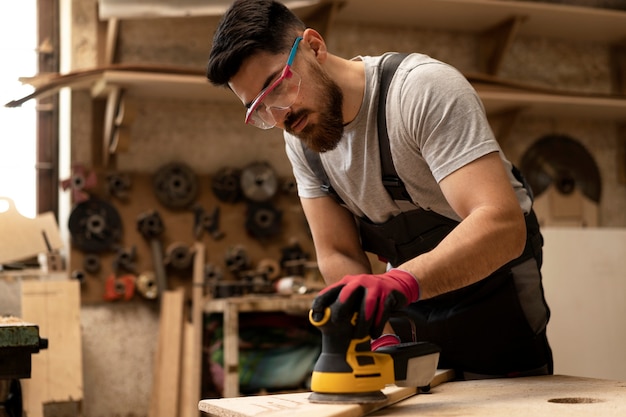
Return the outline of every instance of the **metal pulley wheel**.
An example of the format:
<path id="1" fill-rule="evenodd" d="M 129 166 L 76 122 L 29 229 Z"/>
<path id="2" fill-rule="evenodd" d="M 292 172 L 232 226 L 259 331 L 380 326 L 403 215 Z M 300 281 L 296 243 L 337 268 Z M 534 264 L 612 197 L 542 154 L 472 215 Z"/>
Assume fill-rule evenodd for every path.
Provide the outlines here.
<path id="1" fill-rule="evenodd" d="M 268 280 L 273 281 L 280 277 L 281 269 L 279 262 L 273 259 L 266 258 L 259 261 L 257 267 L 257 271 L 261 274 L 265 276 Z"/>
<path id="2" fill-rule="evenodd" d="M 520 168 L 536 197 L 542 194 L 552 184 L 560 194 L 567 195 L 577 189 L 588 198 L 597 203 L 601 202 L 602 182 L 599 169 L 591 153 L 580 143 L 574 139 L 564 135 L 548 135 L 541 138 L 530 147 L 522 157 Z"/>
<path id="3" fill-rule="evenodd" d="M 72 242 L 75 247 L 83 251 L 96 253 L 111 250 L 115 243 L 120 240 L 122 233 L 122 223 L 121 218 L 117 210 L 110 204 L 101 200 L 92 198 L 76 205 L 70 215 L 68 222 L 68 227 L 72 238 Z"/>
<path id="4" fill-rule="evenodd" d="M 250 235 L 257 238 L 264 238 L 274 236 L 281 232 L 282 213 L 272 205 L 268 203 L 252 203 L 248 206 L 245 227 Z"/>
<path id="5" fill-rule="evenodd" d="M 139 294 L 145 298 L 151 300 L 157 298 L 158 294 L 158 287 L 154 273 L 150 271 L 140 274 L 137 278 L 136 285 L 136 289 Z"/>
<path id="6" fill-rule="evenodd" d="M 240 182 L 242 191 L 245 197 L 250 200 L 256 202 L 264 202 L 270 200 L 276 193 L 278 189 L 278 180 L 274 171 L 269 164 L 262 162 L 258 162 L 249 165 L 242 170 L 241 178 Z"/>
<path id="7" fill-rule="evenodd" d="M 212 180 L 212 189 L 214 194 L 220 201 L 228 203 L 235 203 L 241 198 L 241 189 L 240 184 L 241 172 L 237 169 L 225 167 L 218 171 L 214 176 Z"/>
<path id="8" fill-rule="evenodd" d="M 128 173 L 122 173 L 115 172 L 107 174 L 106 181 L 107 190 L 108 194 L 119 199 L 123 200 L 127 200 L 129 197 L 129 192 L 132 184 L 130 176 Z"/>
<path id="9" fill-rule="evenodd" d="M 167 247 L 165 256 L 164 261 L 165 264 L 170 266 L 175 269 L 180 270 L 184 270 L 190 267 L 192 264 L 194 252 L 189 246 L 183 243 L 179 242 L 174 242 Z"/>
<path id="10" fill-rule="evenodd" d="M 95 254 L 86 254 L 83 259 L 83 268 L 88 272 L 93 274 L 98 272 L 101 268 L 101 264 L 99 256 Z"/>
<path id="11" fill-rule="evenodd" d="M 153 185 L 155 194 L 160 203 L 169 208 L 176 209 L 185 208 L 192 204 L 198 195 L 198 187 L 197 178 L 194 172 L 186 165 L 182 163 L 170 163 L 159 169 L 155 175 L 153 181 Z"/>

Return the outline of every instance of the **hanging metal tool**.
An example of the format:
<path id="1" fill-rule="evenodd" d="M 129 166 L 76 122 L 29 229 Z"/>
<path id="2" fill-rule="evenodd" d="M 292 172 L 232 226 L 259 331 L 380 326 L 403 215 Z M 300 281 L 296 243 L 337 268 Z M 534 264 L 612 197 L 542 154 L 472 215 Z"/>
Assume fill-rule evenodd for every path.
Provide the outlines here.
<path id="1" fill-rule="evenodd" d="M 156 210 L 152 210 L 140 214 L 137 221 L 137 228 L 141 235 L 149 242 L 152 253 L 153 266 L 155 273 L 155 278 L 159 295 L 163 293 L 167 288 L 167 279 L 164 262 L 162 246 L 160 238 L 164 230 L 164 226 L 161 218 L 159 214 Z"/>
<path id="2" fill-rule="evenodd" d="M 265 202 L 263 203 L 249 203 L 247 209 L 245 226 L 248 233 L 255 238 L 267 238 L 278 235 L 281 230 L 282 216 L 282 212 L 275 207 L 271 203 Z"/>
<path id="3" fill-rule="evenodd" d="M 174 209 L 179 209 L 189 207 L 195 200 L 198 194 L 198 189 L 197 178 L 193 171 L 185 164 L 176 162 L 167 164 L 158 170 L 153 179 L 153 186 L 155 194 L 160 203 L 169 208 Z"/>
<path id="4" fill-rule="evenodd" d="M 107 174 L 106 179 L 106 188 L 108 195 L 109 195 L 123 201 L 127 201 L 129 197 L 129 193 L 132 185 L 131 176 L 127 173 L 114 172 Z"/>
<path id="5" fill-rule="evenodd" d="M 187 244 L 180 242 L 171 243 L 166 249 L 164 261 L 165 265 L 166 265 L 178 270 L 184 270 L 188 269 L 191 265 L 193 260 L 194 251 Z"/>
<path id="6" fill-rule="evenodd" d="M 125 248 L 121 247 L 117 248 L 116 253 L 112 265 L 114 271 L 119 274 L 121 272 L 136 273 L 136 262 L 137 253 L 136 246 L 133 245 L 129 248 Z"/>
<path id="7" fill-rule="evenodd" d="M 60 184 L 63 190 L 71 190 L 73 202 L 77 204 L 88 200 L 90 197 L 89 191 L 95 188 L 97 184 L 97 174 L 92 170 L 87 169 L 84 165 L 76 163 L 72 167 L 72 174 L 69 178 L 62 180 Z"/>
<path id="8" fill-rule="evenodd" d="M 227 203 L 236 203 L 241 197 L 241 191 L 240 182 L 241 174 L 240 170 L 234 168 L 226 167 L 219 170 L 214 176 L 212 180 L 212 190 L 216 197 L 221 201 Z"/>
<path id="9" fill-rule="evenodd" d="M 158 290 L 158 285 L 155 278 L 155 274 L 151 271 L 141 273 L 137 278 L 136 283 L 136 289 L 138 293 L 142 296 L 147 299 L 152 300 L 157 298 L 159 293 Z"/>
<path id="10" fill-rule="evenodd" d="M 599 203 L 602 190 L 602 183 L 598 167 L 590 153 L 586 150 L 584 146 L 574 139 L 564 135 L 548 135 L 535 142 L 524 154 L 520 165 L 520 169 L 530 185 L 535 196 L 540 196 L 552 183 L 560 194 L 570 194 L 577 188 L 581 193 L 594 202 Z"/>
<path id="11" fill-rule="evenodd" d="M 242 171 L 240 182 L 242 191 L 245 197 L 249 200 L 255 202 L 265 202 L 271 199 L 276 193 L 278 189 L 278 180 L 274 171 L 268 163 L 264 162 L 255 162 L 245 167 Z"/>
<path id="12" fill-rule="evenodd" d="M 197 204 L 193 207 L 194 215 L 194 235 L 196 239 L 200 239 L 204 231 L 207 231 L 214 240 L 219 240 L 223 238 L 224 234 L 219 227 L 219 217 L 220 211 L 219 206 L 215 207 L 212 212 L 207 212 L 201 205 Z"/>
<path id="13" fill-rule="evenodd" d="M 105 281 L 105 291 L 103 297 L 104 301 L 114 301 L 121 300 L 128 301 L 133 298 L 135 290 L 135 276 L 131 274 L 125 274 L 117 277 L 113 272 Z"/>
<path id="14" fill-rule="evenodd" d="M 100 258 L 98 255 L 94 254 L 86 254 L 83 259 L 83 266 L 84 270 L 92 274 L 96 273 L 100 270 L 101 266 Z"/>
<path id="15" fill-rule="evenodd" d="M 121 239 L 122 233 L 122 221 L 120 216 L 116 209 L 110 204 L 106 202 L 95 198 L 92 198 L 76 205 L 70 215 L 68 222 L 68 226 L 72 239 L 73 245 L 78 249 L 87 252 L 96 253 L 111 250 L 117 242 Z"/>

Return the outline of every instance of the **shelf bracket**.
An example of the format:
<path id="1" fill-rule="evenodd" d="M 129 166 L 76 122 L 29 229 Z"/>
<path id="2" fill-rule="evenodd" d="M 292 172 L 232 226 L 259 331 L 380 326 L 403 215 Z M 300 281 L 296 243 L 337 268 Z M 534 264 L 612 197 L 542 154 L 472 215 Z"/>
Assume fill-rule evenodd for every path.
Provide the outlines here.
<path id="1" fill-rule="evenodd" d="M 479 63 L 483 72 L 492 75 L 498 75 L 503 60 L 506 53 L 510 47 L 517 34 L 518 29 L 527 18 L 523 16 L 514 16 L 489 29 L 486 30 L 479 34 L 479 45 L 478 49 L 479 57 Z"/>

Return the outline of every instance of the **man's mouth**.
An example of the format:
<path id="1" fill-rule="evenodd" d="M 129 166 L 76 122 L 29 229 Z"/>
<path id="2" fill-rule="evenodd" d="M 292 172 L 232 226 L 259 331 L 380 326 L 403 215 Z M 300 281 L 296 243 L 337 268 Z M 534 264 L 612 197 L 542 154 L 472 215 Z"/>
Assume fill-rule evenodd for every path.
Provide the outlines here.
<path id="1" fill-rule="evenodd" d="M 308 118 L 306 114 L 303 114 L 298 117 L 291 123 L 290 124 L 290 130 L 294 133 L 299 133 L 305 128 L 307 124 Z"/>

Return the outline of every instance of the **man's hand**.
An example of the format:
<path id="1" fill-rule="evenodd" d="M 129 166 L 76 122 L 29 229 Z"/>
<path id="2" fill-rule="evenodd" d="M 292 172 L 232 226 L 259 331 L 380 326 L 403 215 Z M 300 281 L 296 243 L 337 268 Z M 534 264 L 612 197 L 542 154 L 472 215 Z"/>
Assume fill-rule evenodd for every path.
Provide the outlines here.
<path id="1" fill-rule="evenodd" d="M 365 274 L 344 276 L 340 281 L 321 290 L 312 305 L 313 311 L 322 311 L 337 301 L 341 304 L 346 306 L 354 304 L 352 301 L 358 293 L 362 293 L 361 309 L 364 309 L 365 321 L 372 322 L 370 336 L 376 338 L 382 333 L 383 328 L 391 313 L 405 307 L 410 303 L 418 301 L 420 293 L 419 284 L 415 276 L 405 271 L 397 269 L 392 269 L 385 273 L 378 275 Z"/>

